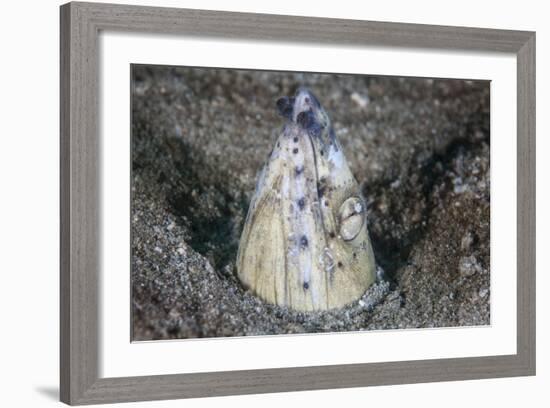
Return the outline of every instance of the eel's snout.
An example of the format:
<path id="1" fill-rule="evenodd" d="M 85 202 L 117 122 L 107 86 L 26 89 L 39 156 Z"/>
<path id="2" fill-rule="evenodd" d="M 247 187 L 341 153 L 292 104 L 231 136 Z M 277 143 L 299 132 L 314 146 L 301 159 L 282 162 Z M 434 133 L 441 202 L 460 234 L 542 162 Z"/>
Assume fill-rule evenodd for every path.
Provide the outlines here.
<path id="1" fill-rule="evenodd" d="M 314 94 L 310 91 L 304 87 L 300 87 L 296 92 L 294 97 L 295 101 L 294 100 L 293 118 L 295 122 L 299 115 L 305 112 L 312 112 L 316 116 L 317 112 L 322 109 L 320 104 L 318 100 Z"/>
<path id="2" fill-rule="evenodd" d="M 293 97 L 286 96 L 278 99 L 276 103 L 279 114 L 284 117 L 290 122 L 304 129 L 312 136 L 319 136 L 323 129 L 328 128 L 329 124 L 328 116 L 322 107 L 316 96 L 306 88 L 300 86 Z"/>
<path id="3" fill-rule="evenodd" d="M 300 87 L 296 92 L 294 96 L 292 97 L 285 96 L 278 99 L 276 103 L 279 114 L 292 122 L 297 122 L 299 115 L 308 112 L 312 112 L 316 116 L 317 112 L 322 109 L 318 100 L 313 93 L 304 87 Z"/>

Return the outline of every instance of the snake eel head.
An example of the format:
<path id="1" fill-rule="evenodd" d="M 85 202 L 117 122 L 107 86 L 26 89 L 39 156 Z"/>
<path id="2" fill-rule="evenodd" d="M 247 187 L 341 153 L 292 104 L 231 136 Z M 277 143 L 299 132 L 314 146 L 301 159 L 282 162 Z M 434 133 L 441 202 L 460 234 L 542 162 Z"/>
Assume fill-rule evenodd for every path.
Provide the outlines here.
<path id="1" fill-rule="evenodd" d="M 302 311 L 325 310 L 339 308 L 360 298 L 375 280 L 375 260 L 367 229 L 367 211 L 366 204 L 337 139 L 328 114 L 313 93 L 304 88 L 299 88 L 293 97 L 281 97 L 276 104 L 279 113 L 285 120 L 284 126 L 266 163 L 258 178 L 239 245 L 237 260 L 237 274 L 243 285 L 264 301 Z"/>

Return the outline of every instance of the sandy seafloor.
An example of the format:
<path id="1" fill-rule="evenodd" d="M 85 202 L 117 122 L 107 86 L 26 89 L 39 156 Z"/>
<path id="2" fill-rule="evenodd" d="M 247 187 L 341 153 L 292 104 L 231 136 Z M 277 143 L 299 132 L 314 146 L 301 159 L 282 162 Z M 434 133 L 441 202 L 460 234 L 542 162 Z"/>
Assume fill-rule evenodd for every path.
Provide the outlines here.
<path id="1" fill-rule="evenodd" d="M 391 329 L 486 325 L 490 323 L 490 161 L 489 82 L 266 72 L 163 67 L 133 66 L 132 113 L 132 140 L 131 267 L 133 340 Z M 284 123 L 275 110 L 275 102 L 280 96 L 292 95 L 298 86 L 308 86 L 330 115 L 339 141 L 368 204 L 368 227 L 378 265 L 384 270 L 386 278 L 369 289 L 363 298 L 342 309 L 325 312 L 300 313 L 265 303 L 242 288 L 234 269 L 238 242 L 257 177 Z"/>

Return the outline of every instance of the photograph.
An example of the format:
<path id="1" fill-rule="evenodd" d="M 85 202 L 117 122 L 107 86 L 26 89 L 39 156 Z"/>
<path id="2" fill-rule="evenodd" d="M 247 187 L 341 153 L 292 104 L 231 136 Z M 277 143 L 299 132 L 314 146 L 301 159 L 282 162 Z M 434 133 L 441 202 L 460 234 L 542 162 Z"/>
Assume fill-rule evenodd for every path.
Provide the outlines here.
<path id="1" fill-rule="evenodd" d="M 274 71 L 226 68 L 130 64 L 131 136 L 131 224 L 131 341 L 348 332 L 383 330 L 489 326 L 491 322 L 490 219 L 490 136 L 491 81 L 472 78 L 422 78 L 358 74 Z"/>

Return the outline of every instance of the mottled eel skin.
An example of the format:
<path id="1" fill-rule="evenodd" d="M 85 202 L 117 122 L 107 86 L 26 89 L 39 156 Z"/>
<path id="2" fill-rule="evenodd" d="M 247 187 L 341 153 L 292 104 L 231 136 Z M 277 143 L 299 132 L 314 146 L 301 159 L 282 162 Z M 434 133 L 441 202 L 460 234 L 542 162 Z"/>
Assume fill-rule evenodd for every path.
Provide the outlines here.
<path id="1" fill-rule="evenodd" d="M 301 311 L 325 310 L 339 308 L 360 298 L 375 280 L 376 274 L 375 260 L 367 229 L 365 201 L 351 172 L 327 114 L 315 96 L 307 89 L 299 88 L 294 97 L 283 97 L 277 101 L 278 110 L 286 122 L 273 150 L 259 177 L 239 245 L 237 260 L 237 274 L 243 285 L 264 301 Z"/>

